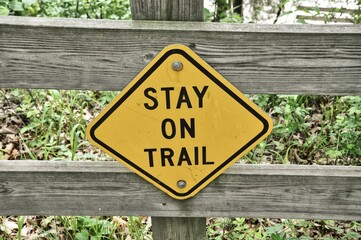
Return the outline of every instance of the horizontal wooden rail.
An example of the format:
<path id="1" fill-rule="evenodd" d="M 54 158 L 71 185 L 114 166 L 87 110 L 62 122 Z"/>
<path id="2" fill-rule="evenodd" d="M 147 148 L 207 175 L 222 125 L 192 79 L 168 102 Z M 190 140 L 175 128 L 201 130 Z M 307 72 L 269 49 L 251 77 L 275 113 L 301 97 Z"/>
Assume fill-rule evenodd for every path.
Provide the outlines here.
<path id="1" fill-rule="evenodd" d="M 280 165 L 234 165 L 193 198 L 184 201 L 174 200 L 116 162 L 83 162 L 61 161 L 0 161 L 0 215 L 28 215 L 32 214 L 45 215 L 143 215 L 173 217 L 241 216 L 246 217 L 334 219 L 347 220 L 361 220 L 361 167 Z"/>
<path id="2" fill-rule="evenodd" d="M 203 58 L 243 92 L 248 93 L 322 94 L 357 95 L 361 94 L 361 25 L 314 26 L 294 25 L 249 25 L 184 22 L 152 22 L 72 19 L 57 19 L 22 17 L 0 17 L 0 87 L 75 89 L 108 90 L 120 90 L 133 79 L 136 75 L 161 49 L 170 44 L 179 43 L 191 46 Z"/>

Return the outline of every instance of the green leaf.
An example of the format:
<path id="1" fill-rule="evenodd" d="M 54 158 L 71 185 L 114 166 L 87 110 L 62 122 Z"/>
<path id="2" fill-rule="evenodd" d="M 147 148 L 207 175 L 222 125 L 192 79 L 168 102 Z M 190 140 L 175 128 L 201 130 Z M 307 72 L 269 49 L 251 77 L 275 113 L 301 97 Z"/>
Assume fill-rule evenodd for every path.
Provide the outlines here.
<path id="1" fill-rule="evenodd" d="M 15 1 L 11 1 L 9 4 L 10 9 L 14 11 L 24 11 L 23 4 L 21 2 Z"/>
<path id="2" fill-rule="evenodd" d="M 283 229 L 283 225 L 279 224 L 277 224 L 273 226 L 267 228 L 266 233 L 267 234 L 274 234 L 278 232 Z"/>
<path id="3" fill-rule="evenodd" d="M 237 218 L 232 222 L 237 225 L 241 225 L 245 222 L 245 218 Z"/>
<path id="4" fill-rule="evenodd" d="M 280 16 L 280 17 L 291 14 L 294 12 L 292 11 L 285 11 L 287 12 L 283 12 Z"/>
<path id="5" fill-rule="evenodd" d="M 349 231 L 346 235 L 347 239 L 351 239 L 349 238 L 354 239 L 359 239 L 360 237 L 360 235 L 358 233 Z"/>
<path id="6" fill-rule="evenodd" d="M 343 154 L 342 152 L 338 150 L 331 149 L 327 151 L 326 152 L 325 154 L 331 158 L 337 158 L 342 156 Z"/>
<path id="7" fill-rule="evenodd" d="M 8 8 L 3 6 L 0 6 L 0 16 L 8 16 L 10 12 Z"/>
<path id="8" fill-rule="evenodd" d="M 276 234 L 272 234 L 271 236 L 271 240 L 284 240 L 287 239 L 283 236 Z"/>
<path id="9" fill-rule="evenodd" d="M 37 1 L 35 0 L 22 0 L 22 3 L 29 6 L 35 3 Z"/>
<path id="10" fill-rule="evenodd" d="M 307 24 L 307 23 L 304 18 L 299 18 L 298 17 L 297 22 L 303 24 Z"/>
<path id="11" fill-rule="evenodd" d="M 89 238 L 89 232 L 85 229 L 84 229 L 80 232 L 76 233 L 76 236 L 75 234 L 76 239 L 81 240 L 88 240 Z"/>
<path id="12" fill-rule="evenodd" d="M 317 15 L 321 14 L 320 13 L 320 11 L 319 7 L 314 7 L 313 10 L 316 11 Z"/>
<path id="13" fill-rule="evenodd" d="M 239 240 L 240 239 L 244 239 L 245 235 L 246 234 L 241 234 L 237 236 Z"/>
<path id="14" fill-rule="evenodd" d="M 254 235 L 254 238 L 257 239 L 262 239 L 262 237 L 263 237 L 261 233 L 256 232 Z"/>
<path id="15" fill-rule="evenodd" d="M 357 108 L 359 107 L 353 106 L 355 107 L 351 107 L 349 110 L 349 113 L 352 114 L 361 114 L 361 109 Z"/>

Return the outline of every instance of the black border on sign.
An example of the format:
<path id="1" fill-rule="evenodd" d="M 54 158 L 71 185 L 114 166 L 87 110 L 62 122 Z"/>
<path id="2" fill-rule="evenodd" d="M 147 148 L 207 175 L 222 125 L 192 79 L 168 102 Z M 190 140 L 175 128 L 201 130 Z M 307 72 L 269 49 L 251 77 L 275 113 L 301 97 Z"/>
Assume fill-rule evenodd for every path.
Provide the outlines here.
<path id="1" fill-rule="evenodd" d="M 117 101 L 90 129 L 90 135 L 93 140 L 113 154 L 134 168 L 166 189 L 175 195 L 181 197 L 188 196 L 210 178 L 222 169 L 229 163 L 242 153 L 251 145 L 267 133 L 269 126 L 268 121 L 245 102 L 202 66 L 182 49 L 171 49 L 162 56 L 140 79 Z M 179 193 L 135 164 L 135 163 L 125 157 L 107 145 L 95 136 L 95 131 L 132 93 L 145 81 L 171 54 L 179 54 L 186 58 L 190 62 L 211 80 L 221 88 L 263 123 L 264 127 L 263 130 L 235 153 L 227 159 L 219 166 L 186 193 Z"/>

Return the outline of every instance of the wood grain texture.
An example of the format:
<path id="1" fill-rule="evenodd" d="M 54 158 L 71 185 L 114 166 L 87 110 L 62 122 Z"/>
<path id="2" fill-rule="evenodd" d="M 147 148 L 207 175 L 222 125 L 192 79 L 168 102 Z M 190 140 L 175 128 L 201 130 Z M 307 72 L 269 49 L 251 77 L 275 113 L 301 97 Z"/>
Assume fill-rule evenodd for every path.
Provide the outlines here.
<path id="1" fill-rule="evenodd" d="M 163 239 L 172 240 L 195 240 L 206 239 L 206 218 L 204 217 L 170 217 L 152 217 L 152 228 L 153 236 L 152 234 L 154 240 L 165 240 Z"/>
<path id="2" fill-rule="evenodd" d="M 360 95 L 361 91 L 361 25 L 321 26 L 287 25 L 246 25 L 191 22 L 160 22 L 63 19 L 47 19 L 24 17 L 0 17 L 0 87 L 75 89 L 106 90 L 122 90 L 136 75 L 161 49 L 170 44 L 179 43 L 191 46 L 206 61 L 238 88 L 245 93 L 315 94 Z"/>
<path id="3" fill-rule="evenodd" d="M 192 1 L 194 0 L 150 0 L 146 1 L 142 0 L 131 0 L 132 20 L 157 20 L 180 21 L 203 21 L 204 1 L 202 0 Z"/>
<path id="4" fill-rule="evenodd" d="M 140 20 L 185 21 L 203 21 L 203 1 L 175 0 L 177 1 L 169 0 L 152 0 L 148 1 L 136 0 L 131 0 L 132 16 L 134 20 Z M 206 235 L 206 218 L 193 218 L 187 217 L 183 218 L 175 217 L 152 217 L 152 225 L 153 239 L 172 239 L 176 240 L 187 239 L 205 239 Z"/>
<path id="5" fill-rule="evenodd" d="M 134 20 L 150 20 L 173 21 L 203 21 L 203 1 L 179 0 L 152 0 L 148 1 L 138 0 L 131 0 L 132 16 Z M 184 218 L 166 217 L 152 217 L 152 223 L 153 239 L 157 240 L 166 239 L 172 240 L 192 239 L 197 240 L 206 238 L 206 218 L 192 218 L 188 217 Z"/>
<path id="6" fill-rule="evenodd" d="M 0 161 L 0 215 L 143 215 L 167 217 L 205 217 L 213 216 L 228 217 L 235 216 L 240 217 L 295 218 L 357 220 L 361 220 L 361 167 L 278 165 L 234 165 L 225 172 L 193 198 L 184 201 L 174 200 L 153 186 L 125 168 L 117 162 L 82 162 L 60 161 Z"/>

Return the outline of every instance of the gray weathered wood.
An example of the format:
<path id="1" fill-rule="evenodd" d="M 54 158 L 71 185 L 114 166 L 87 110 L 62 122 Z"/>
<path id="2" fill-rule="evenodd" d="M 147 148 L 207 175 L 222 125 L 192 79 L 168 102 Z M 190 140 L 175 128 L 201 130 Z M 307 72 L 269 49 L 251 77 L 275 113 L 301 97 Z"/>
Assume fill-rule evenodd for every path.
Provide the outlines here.
<path id="1" fill-rule="evenodd" d="M 166 45 L 177 43 L 194 46 L 194 50 L 212 66 L 243 92 L 248 93 L 320 94 L 359 95 L 361 91 L 361 25 L 334 26 L 272 25 L 246 25 L 209 23 L 121 21 L 70 19 L 47 19 L 26 17 L 0 17 L 0 87 L 43 88 L 109 90 L 120 90 L 131 81 L 142 68 Z"/>
<path id="2" fill-rule="evenodd" d="M 134 20 L 145 20 L 178 21 L 203 21 L 203 0 L 196 1 L 188 0 L 151 0 L 147 1 L 141 0 L 131 0 L 131 4 L 132 16 Z M 153 239 L 180 239 L 178 240 L 187 239 L 205 239 L 205 235 L 206 231 L 205 226 L 206 218 L 185 218 L 182 220 L 172 217 L 152 217 Z"/>
<path id="3" fill-rule="evenodd" d="M 82 162 L 60 161 L 0 161 L 0 215 L 142 215 L 172 217 L 202 217 L 213 216 L 230 217 L 235 216 L 239 217 L 296 218 L 361 220 L 361 167 L 279 165 L 235 165 L 230 168 L 193 198 L 182 201 L 172 199 L 167 195 L 125 168 L 117 162 Z"/>
<path id="4" fill-rule="evenodd" d="M 185 21 L 204 21 L 203 13 L 204 5 L 203 0 L 196 0 L 198 1 L 190 0 L 146 0 L 148 1 L 140 0 L 131 0 L 132 20 L 152 20 Z"/>
<path id="5" fill-rule="evenodd" d="M 152 225 L 153 239 L 158 240 L 156 239 L 163 240 L 161 239 L 174 240 L 185 240 L 183 239 L 191 240 L 195 240 L 206 239 L 206 218 L 202 217 L 152 217 Z"/>
<path id="6" fill-rule="evenodd" d="M 323 23 L 325 22 L 326 18 L 322 16 L 314 16 L 302 15 L 298 15 L 297 14 L 296 19 L 301 20 L 301 19 L 305 20 L 317 21 L 322 24 Z M 353 20 L 348 18 L 335 18 L 329 21 L 332 23 L 352 23 Z M 309 21 L 305 21 L 307 22 Z"/>
<path id="7" fill-rule="evenodd" d="M 310 12 L 316 12 L 316 9 L 321 12 L 332 13 L 336 13 L 340 12 L 350 14 L 356 13 L 356 10 L 354 9 L 348 9 L 343 7 L 339 8 L 325 7 L 317 7 L 317 8 L 310 6 L 305 5 L 301 5 L 297 7 L 298 12 L 299 11 L 304 11 L 305 13 Z"/>

